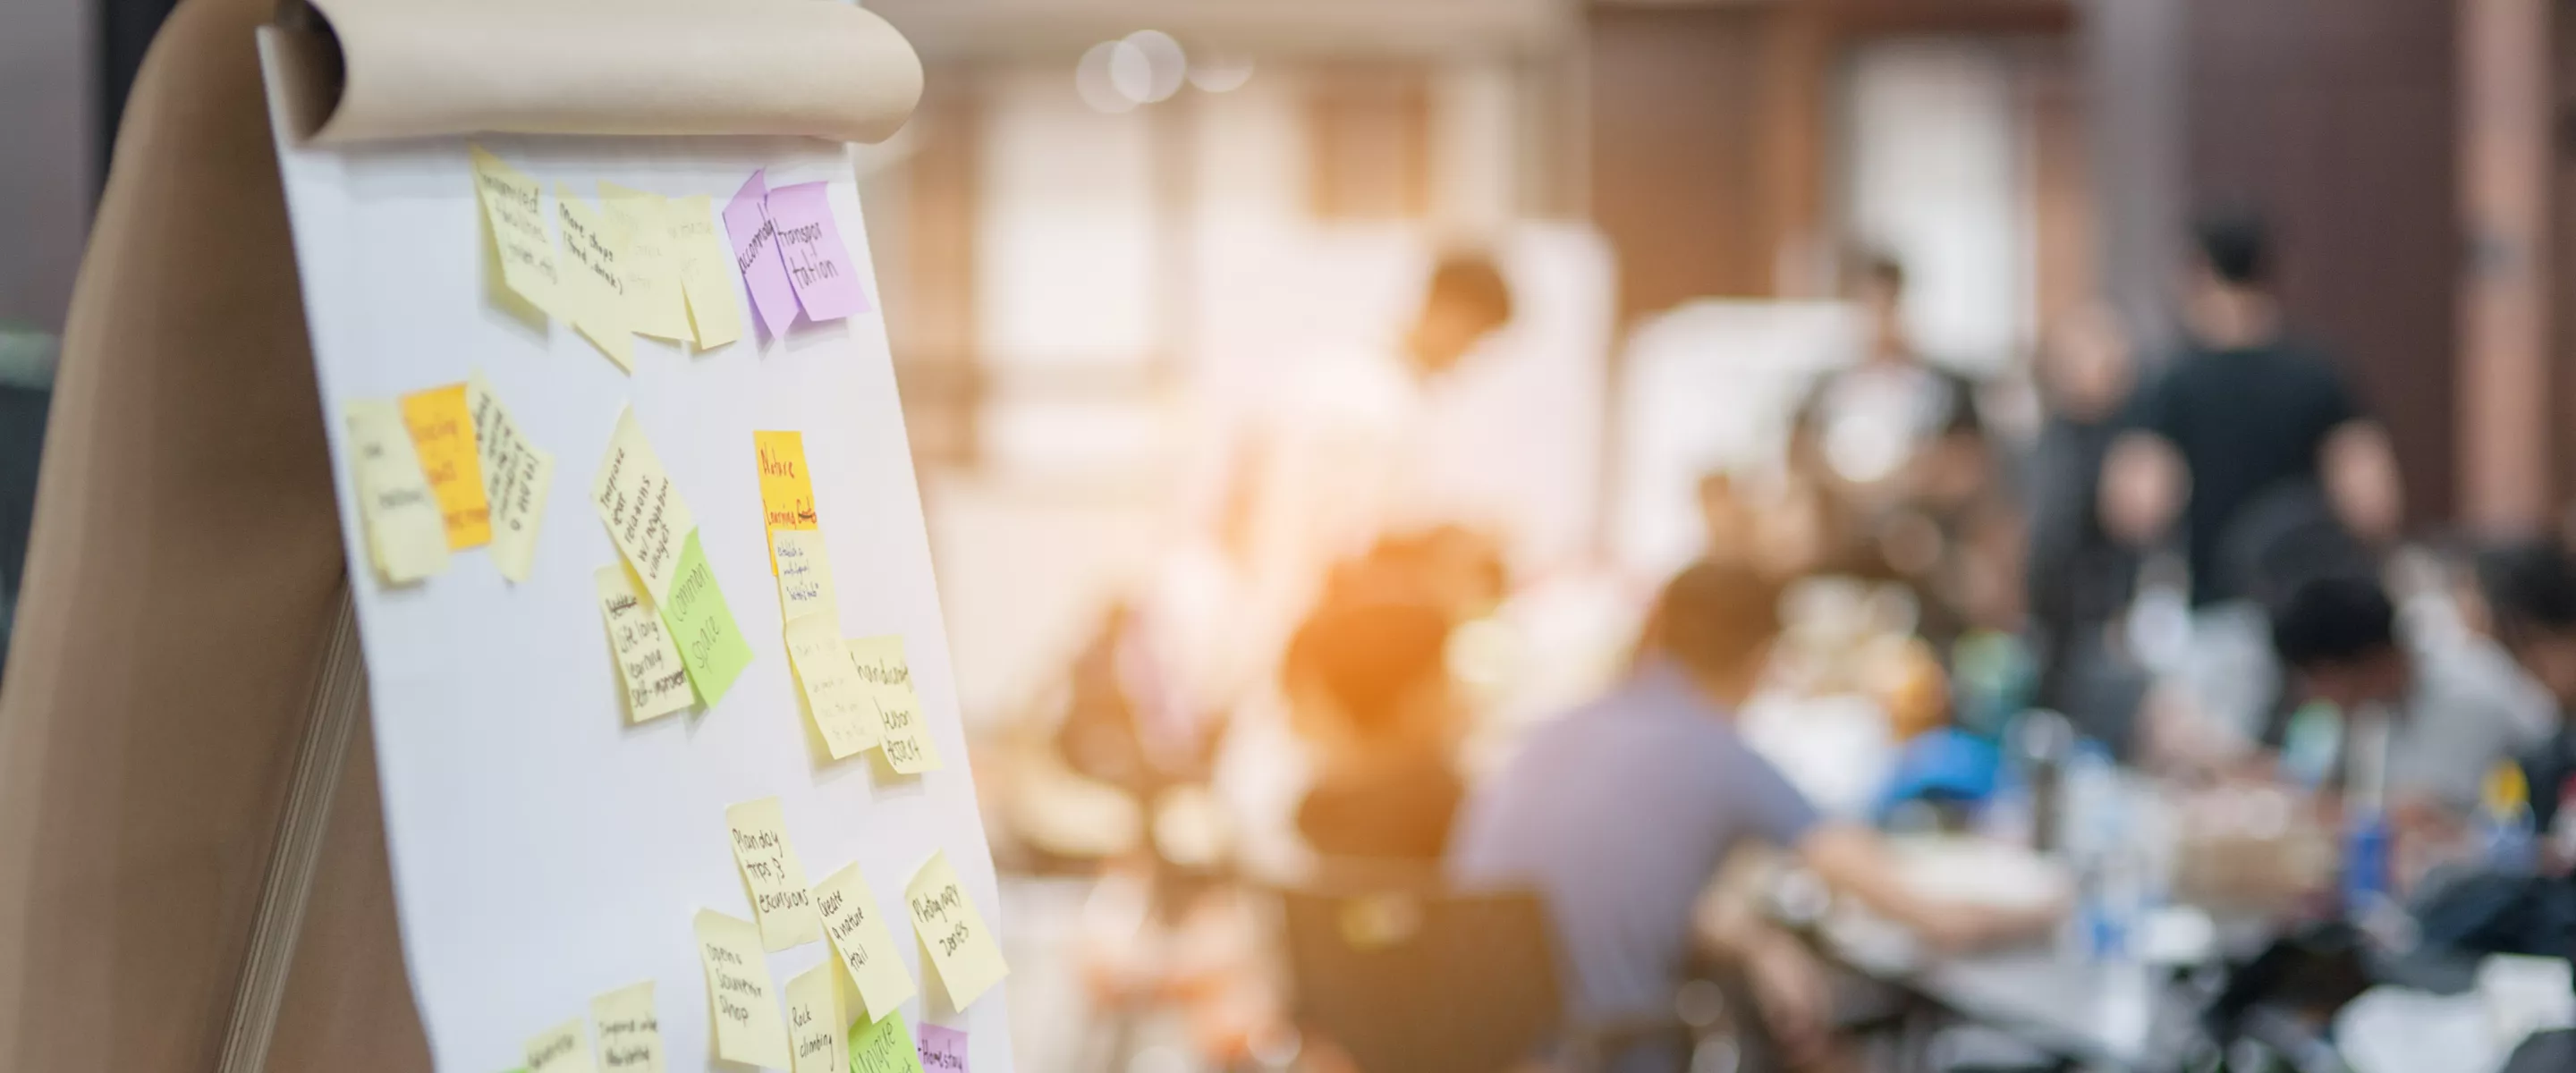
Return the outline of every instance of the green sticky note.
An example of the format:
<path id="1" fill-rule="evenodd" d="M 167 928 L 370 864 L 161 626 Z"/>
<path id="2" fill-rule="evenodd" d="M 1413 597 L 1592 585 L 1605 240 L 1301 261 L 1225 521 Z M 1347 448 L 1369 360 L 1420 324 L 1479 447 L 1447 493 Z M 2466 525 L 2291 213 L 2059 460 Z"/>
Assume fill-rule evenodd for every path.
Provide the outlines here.
<path id="1" fill-rule="evenodd" d="M 693 528 L 685 539 L 661 613 L 670 636 L 681 651 L 688 676 L 701 700 L 712 709 L 748 664 L 753 654 L 728 608 L 700 544 L 698 533 Z"/>
<path id="2" fill-rule="evenodd" d="M 851 1073 L 923 1073 L 919 1055 L 900 1011 L 887 1011 L 882 1018 L 871 1024 L 863 1017 L 851 1024 L 848 1036 L 848 1050 Z"/>

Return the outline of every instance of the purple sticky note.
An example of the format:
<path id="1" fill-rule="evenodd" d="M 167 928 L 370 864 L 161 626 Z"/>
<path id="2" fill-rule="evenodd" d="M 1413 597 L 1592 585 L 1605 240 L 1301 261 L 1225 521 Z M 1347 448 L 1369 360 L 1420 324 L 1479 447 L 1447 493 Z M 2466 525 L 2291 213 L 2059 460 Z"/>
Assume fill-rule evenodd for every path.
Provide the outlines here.
<path id="1" fill-rule="evenodd" d="M 853 260 L 842 239 L 828 204 L 826 183 L 814 182 L 775 188 L 768 192 L 767 202 L 779 252 L 797 298 L 808 318 L 818 322 L 845 318 L 871 309 Z"/>
<path id="2" fill-rule="evenodd" d="M 778 336 L 793 322 L 798 304 L 775 241 L 775 227 L 767 206 L 768 191 L 764 170 L 753 173 L 722 212 L 736 263 L 750 293 L 760 320 L 772 337 Z"/>
<path id="3" fill-rule="evenodd" d="M 918 1031 L 916 1043 L 922 1069 L 927 1073 L 968 1073 L 967 1041 L 966 1032 L 928 1023 L 915 1025 Z"/>

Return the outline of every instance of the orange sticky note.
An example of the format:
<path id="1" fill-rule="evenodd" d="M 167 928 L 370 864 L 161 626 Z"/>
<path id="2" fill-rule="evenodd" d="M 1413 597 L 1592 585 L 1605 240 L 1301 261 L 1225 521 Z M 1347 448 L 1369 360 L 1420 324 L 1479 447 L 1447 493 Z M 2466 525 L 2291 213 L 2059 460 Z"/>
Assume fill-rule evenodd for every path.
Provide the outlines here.
<path id="1" fill-rule="evenodd" d="M 451 551 L 481 546 L 491 540 L 490 512 L 465 385 L 460 383 L 406 395 L 401 401 L 402 413 L 426 478 L 440 508 Z"/>
<path id="2" fill-rule="evenodd" d="M 773 533 L 783 530 L 814 530 L 819 528 L 810 470 L 807 463 L 800 431 L 754 431 L 754 438 L 766 532 Z M 773 574 L 778 572 L 774 549 L 772 559 Z"/>

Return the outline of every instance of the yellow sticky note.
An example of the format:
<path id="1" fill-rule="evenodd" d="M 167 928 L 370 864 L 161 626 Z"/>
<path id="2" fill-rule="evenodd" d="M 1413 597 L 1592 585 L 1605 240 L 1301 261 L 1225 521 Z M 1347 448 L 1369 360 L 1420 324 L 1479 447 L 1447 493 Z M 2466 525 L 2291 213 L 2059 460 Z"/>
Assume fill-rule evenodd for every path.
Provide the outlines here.
<path id="1" fill-rule="evenodd" d="M 828 960 L 791 979 L 786 988 L 787 1020 L 793 1059 L 793 1073 L 843 1073 L 846 1052 L 832 965 Z"/>
<path id="2" fill-rule="evenodd" d="M 729 838 L 737 864 L 752 896 L 760 934 L 767 950 L 776 951 L 816 941 L 822 937 L 821 925 L 803 869 L 789 841 L 779 800 L 774 797 L 735 804 L 726 811 Z"/>
<path id="3" fill-rule="evenodd" d="M 847 647 L 880 718 L 880 742 L 887 763 L 896 773 L 914 774 L 937 769 L 942 765 L 910 681 L 902 639 L 899 634 L 847 640 Z"/>
<path id="4" fill-rule="evenodd" d="M 590 1014 L 596 1028 L 600 1063 L 603 1073 L 665 1073 L 665 1061 L 654 998 L 655 984 L 649 980 L 594 997 Z"/>
<path id="5" fill-rule="evenodd" d="M 829 940 L 871 1019 L 883 1018 L 917 993 L 916 986 L 901 959 L 891 933 L 856 862 L 833 873 L 815 888 L 815 900 Z"/>
<path id="6" fill-rule="evenodd" d="M 625 289 L 624 256 L 608 223 L 597 210 L 560 185 L 556 193 L 563 244 L 559 291 L 564 312 L 579 331 L 626 372 L 633 372 L 631 326 Z"/>
<path id="7" fill-rule="evenodd" d="M 373 566 L 389 585 L 410 584 L 441 572 L 447 564 L 449 549 L 444 516 L 430 486 L 398 406 L 378 399 L 346 402 L 343 412 L 363 537 Z"/>
<path id="8" fill-rule="evenodd" d="M 906 887 L 906 898 L 915 931 L 956 1009 L 964 1009 L 1007 975 L 1008 970 L 996 939 L 971 901 L 945 855 L 939 850 L 920 868 Z"/>
<path id="9" fill-rule="evenodd" d="M 710 196 L 699 195 L 666 201 L 672 248 L 685 295 L 697 347 L 704 351 L 728 344 L 741 337 L 742 321 L 736 280 L 738 270 L 725 240 L 720 234 Z"/>
<path id="10" fill-rule="evenodd" d="M 784 620 L 791 622 L 814 615 L 833 622 L 838 621 L 836 592 L 821 530 L 780 530 L 771 534 L 772 548 Z"/>
<path id="11" fill-rule="evenodd" d="M 471 417 L 482 481 L 488 505 L 493 559 L 504 577 L 515 583 L 526 580 L 531 569 L 542 515 L 554 471 L 554 457 L 529 441 L 511 418 L 489 381 L 477 372 L 465 384 L 467 408 Z"/>
<path id="12" fill-rule="evenodd" d="M 604 567 L 595 572 L 596 588 L 627 702 L 630 723 L 640 723 L 688 708 L 695 698 L 681 657 L 655 608 L 637 586 L 629 568 L 621 564 Z"/>
<path id="13" fill-rule="evenodd" d="M 469 147 L 478 198 L 483 210 L 482 242 L 485 250 L 487 286 L 496 302 L 505 305 L 521 304 L 541 315 L 563 316 L 557 303 L 558 277 L 554 240 L 544 212 L 541 183 L 478 147 Z"/>
<path id="14" fill-rule="evenodd" d="M 779 999 L 767 967 L 758 929 L 751 923 L 709 909 L 696 913 L 694 929 L 707 979 L 708 992 L 716 1029 L 714 1042 L 715 1058 L 773 1069 L 788 1069 L 791 1065 L 786 1028 L 779 1011 Z"/>
<path id="15" fill-rule="evenodd" d="M 529 1039 L 525 1047 L 526 1073 L 593 1073 L 594 1067 L 586 1024 L 582 1018 L 577 1017 Z"/>
<path id="16" fill-rule="evenodd" d="M 672 251 L 668 212 L 661 196 L 603 181 L 600 185 L 604 210 L 617 249 L 623 254 L 623 273 L 628 321 L 637 333 L 676 341 L 690 338 L 689 319 L 677 263 Z"/>
<path id="17" fill-rule="evenodd" d="M 667 600 L 687 536 L 696 528 L 694 518 L 673 488 L 670 476 L 651 447 L 630 408 L 621 413 L 593 488 L 593 503 L 612 536 L 656 604 Z"/>
<path id="18" fill-rule="evenodd" d="M 472 417 L 467 404 L 465 385 L 460 383 L 408 394 L 402 398 L 403 416 L 429 485 L 441 508 L 446 536 L 451 550 L 467 549 L 489 543 L 491 533 L 489 505 L 484 487 Z"/>
<path id="19" fill-rule="evenodd" d="M 881 722 L 867 685 L 861 680 L 831 617 L 810 615 L 790 621 L 785 630 L 785 642 L 811 717 L 833 759 L 844 759 L 879 744 Z"/>
<path id="20" fill-rule="evenodd" d="M 810 470 L 807 464 L 800 431 L 754 431 L 754 439 L 766 529 L 773 536 L 783 530 L 814 530 L 819 528 Z M 773 552 L 773 572 L 778 569 Z"/>

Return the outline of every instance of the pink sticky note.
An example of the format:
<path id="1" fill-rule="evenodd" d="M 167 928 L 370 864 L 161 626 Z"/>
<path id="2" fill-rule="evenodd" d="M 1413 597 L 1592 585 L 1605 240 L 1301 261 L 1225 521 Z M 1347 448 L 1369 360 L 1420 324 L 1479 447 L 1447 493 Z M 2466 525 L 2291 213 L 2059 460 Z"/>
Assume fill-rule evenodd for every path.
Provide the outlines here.
<path id="1" fill-rule="evenodd" d="M 753 173 L 722 212 L 737 266 L 743 277 L 761 321 L 771 336 L 779 336 L 794 320 L 798 304 L 775 241 L 775 227 L 767 206 L 768 191 L 764 170 Z"/>
<path id="2" fill-rule="evenodd" d="M 839 232 L 829 206 L 825 182 L 812 182 L 776 188 L 768 192 L 767 202 L 779 252 L 799 303 L 810 320 L 819 321 L 835 320 L 871 310 L 853 260 Z"/>
<path id="3" fill-rule="evenodd" d="M 927 1073 L 968 1073 L 967 1038 L 963 1031 L 928 1023 L 922 1023 L 915 1026 L 918 1031 L 916 1043 L 922 1069 Z"/>

